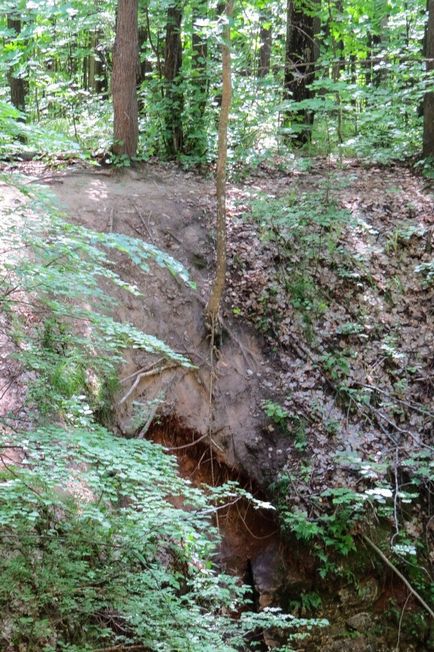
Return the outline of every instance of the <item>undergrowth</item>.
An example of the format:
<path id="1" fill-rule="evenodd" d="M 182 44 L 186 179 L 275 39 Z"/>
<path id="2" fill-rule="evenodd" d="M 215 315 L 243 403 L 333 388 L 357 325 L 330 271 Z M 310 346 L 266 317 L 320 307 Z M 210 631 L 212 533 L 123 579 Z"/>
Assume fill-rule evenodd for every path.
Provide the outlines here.
<path id="1" fill-rule="evenodd" d="M 120 439 L 97 425 L 88 425 L 87 429 L 50 427 L 8 436 L 0 482 L 0 560 L 2 625 L 0 633 L 2 649 L 53 650 L 87 651 L 109 643 L 121 646 L 137 641 L 149 650 L 229 651 L 238 649 L 245 635 L 262 623 L 262 627 L 278 626 L 285 629 L 310 628 L 315 622 L 271 612 L 260 615 L 244 613 L 240 620 L 234 617 L 245 598 L 245 590 L 233 577 L 217 572 L 212 560 L 216 550 L 217 534 L 209 520 L 211 497 L 191 488 L 176 475 L 176 463 L 160 447 L 145 441 Z M 9 450 L 19 450 L 21 461 L 18 465 L 7 461 Z M 220 489 L 218 501 L 234 495 L 235 487 L 229 486 L 224 490 Z M 170 499 L 181 495 L 185 509 L 175 509 Z"/>
<path id="2" fill-rule="evenodd" d="M 387 560 L 404 575 L 429 606 L 434 598 L 431 527 L 434 469 L 430 436 L 432 417 L 429 400 L 423 402 L 410 394 L 412 366 L 404 362 L 404 344 L 391 327 L 385 334 L 378 330 L 368 312 L 362 313 L 364 299 L 378 281 L 369 274 L 374 268 L 350 250 L 353 235 L 359 228 L 355 219 L 333 199 L 329 178 L 319 191 L 295 193 L 276 199 L 264 196 L 252 204 L 252 212 L 266 255 L 273 257 L 273 262 L 262 276 L 262 290 L 255 288 L 256 300 L 250 300 L 250 317 L 267 336 L 274 350 L 285 350 L 283 366 L 288 371 L 276 394 L 261 404 L 269 422 L 266 429 L 277 439 L 276 447 L 291 446 L 291 455 L 270 488 L 275 500 L 283 532 L 315 556 L 320 578 L 357 584 L 368 568 L 378 567 L 378 574 L 384 574 L 384 559 L 373 554 L 365 537 L 372 537 Z M 351 439 L 351 426 L 366 428 L 366 442 L 378 441 L 376 454 L 371 453 L 361 434 Z M 407 242 L 419 229 L 413 225 L 397 233 L 395 242 Z M 432 263 L 416 266 L 413 262 L 413 270 L 425 275 L 426 285 L 432 282 Z M 366 350 L 378 346 L 378 356 L 370 367 Z M 316 469 L 324 465 L 321 478 L 315 477 Z M 315 402 L 310 399 L 318 394 L 319 387 L 323 393 Z M 336 447 L 345 452 L 334 458 Z M 384 362 L 384 378 L 378 371 Z M 362 556 L 366 562 L 365 567 L 359 566 Z M 381 441 L 381 433 L 387 437 L 386 444 Z M 370 347 L 360 346 L 366 339 Z M 305 366 L 306 374 L 297 371 Z"/>
<path id="3" fill-rule="evenodd" d="M 2 417 L 0 487 L 0 646 L 4 650 L 91 652 L 102 647 L 128 648 L 129 644 L 164 652 L 234 652 L 247 646 L 252 634 L 273 627 L 279 629 L 289 651 L 292 637 L 303 636 L 314 626 L 327 624 L 324 620 L 296 618 L 272 609 L 257 613 L 246 611 L 247 591 L 235 578 L 220 572 L 214 563 L 218 536 L 210 520 L 216 508 L 240 495 L 255 500 L 232 483 L 202 493 L 177 476 L 175 461 L 154 443 L 120 438 L 97 423 L 97 417 L 107 409 L 116 384 L 116 372 L 124 350 L 135 346 L 166 357 L 185 367 L 191 365 L 188 359 L 129 324 L 115 322 L 110 315 L 111 301 L 103 288 L 109 282 L 137 295 L 140 291 L 116 274 L 110 255 L 126 255 L 145 272 L 151 259 L 189 283 L 187 273 L 176 261 L 153 246 L 116 233 L 100 234 L 69 223 L 44 190 L 20 182 L 13 206 L 3 214 L 1 285 L 0 296 L 4 334 L 14 346 L 23 382 L 29 383 L 25 405 Z M 174 509 L 174 499 L 183 504 L 183 509 Z"/>
<path id="4" fill-rule="evenodd" d="M 322 266 L 329 265 L 336 270 L 337 275 L 342 275 L 357 266 L 357 262 L 349 256 L 349 252 L 341 245 L 340 240 L 346 226 L 350 223 L 351 215 L 347 210 L 342 209 L 330 195 L 330 184 L 328 180 L 319 192 L 302 193 L 294 192 L 281 198 L 272 200 L 268 197 L 262 197 L 252 203 L 252 215 L 259 228 L 260 237 L 265 242 L 271 242 L 275 249 L 274 279 L 264 289 L 260 298 L 261 304 L 260 315 L 257 319 L 259 327 L 265 332 L 278 333 L 283 319 L 282 302 L 288 305 L 300 319 L 306 338 L 311 341 L 314 337 L 313 323 L 328 309 L 328 295 L 318 280 Z"/>

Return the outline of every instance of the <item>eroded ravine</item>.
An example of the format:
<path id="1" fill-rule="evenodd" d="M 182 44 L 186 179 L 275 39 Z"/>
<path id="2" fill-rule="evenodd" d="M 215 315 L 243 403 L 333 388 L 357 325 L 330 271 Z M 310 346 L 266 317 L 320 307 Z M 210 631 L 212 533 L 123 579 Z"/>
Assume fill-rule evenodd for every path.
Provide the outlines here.
<path id="1" fill-rule="evenodd" d="M 122 291 L 109 289 L 119 302 L 114 316 L 164 340 L 176 351 L 188 356 L 196 368 L 163 370 L 164 364 L 144 351 L 134 350 L 129 353 L 122 372 L 123 384 L 119 400 L 134 388 L 126 402 L 117 401 L 115 418 L 120 434 L 135 436 L 134 417 L 138 406 L 147 419 L 156 404 L 159 423 L 155 421 L 147 433 L 156 441 L 176 451 L 181 474 L 196 484 L 220 484 L 226 480 L 237 480 L 259 498 L 290 461 L 290 471 L 301 464 L 292 442 L 276 428 L 267 427 L 261 406 L 264 400 L 273 399 L 277 379 L 275 359 L 264 347 L 261 338 L 245 324 L 231 318 L 230 309 L 233 293 L 229 288 L 225 322 L 230 327 L 211 371 L 209 360 L 209 342 L 203 325 L 203 305 L 209 293 L 214 244 L 210 235 L 213 212 L 212 190 L 205 180 L 149 166 L 139 170 L 111 176 L 81 173 L 62 178 L 55 188 L 74 221 L 96 230 L 112 230 L 149 241 L 183 262 L 196 282 L 195 290 L 172 278 L 165 270 L 155 267 L 146 276 L 122 257 L 114 261 L 123 277 L 143 291 L 140 297 L 128 296 Z M 240 502 L 218 515 L 223 537 L 221 557 L 226 567 L 254 586 L 261 604 L 274 603 L 295 611 L 297 615 L 328 616 L 332 624 L 329 640 L 299 644 L 297 650 L 388 652 L 392 647 L 382 639 L 383 613 L 392 597 L 400 606 L 407 602 L 402 586 L 382 565 L 375 562 L 362 550 L 366 563 L 343 569 L 354 575 L 354 584 L 346 580 L 343 571 L 333 582 L 319 578 L 318 561 L 313 558 L 313 545 L 292 540 L 285 544 L 274 517 Z M 315 432 L 311 442 L 312 475 L 330 479 L 335 474 L 334 453 L 348 446 L 347 431 L 318 438 Z M 284 355 L 284 388 L 300 383 L 297 370 L 302 363 L 296 356 Z M 369 631 L 354 629 L 346 624 L 361 614 L 369 614 Z M 302 601 L 314 594 L 321 597 L 321 607 L 306 611 Z M 311 388 L 317 368 L 306 363 L 307 391 Z M 209 429 L 216 445 L 213 469 L 210 467 Z M 319 401 L 326 407 L 334 398 L 314 388 Z M 406 652 L 428 650 L 420 640 Z M 396 638 L 397 623 L 392 619 L 390 640 Z M 211 376 L 213 380 L 213 405 L 209 403 Z M 379 632 L 370 631 L 374 623 Z M 159 372 L 149 375 L 151 367 Z"/>
<path id="2" fill-rule="evenodd" d="M 222 538 L 219 553 L 218 563 L 227 571 L 237 576 L 245 582 L 252 585 L 252 590 L 257 599 L 257 608 L 277 604 L 279 591 L 282 587 L 285 546 L 282 541 L 278 522 L 273 509 L 264 509 L 258 508 L 245 498 L 238 498 L 234 501 L 228 500 L 229 505 L 218 510 L 217 524 Z M 198 437 L 195 433 L 183 428 L 173 419 L 158 420 L 148 431 L 148 438 L 164 447 L 168 453 L 176 456 L 180 475 L 199 488 L 222 485 L 229 481 L 237 483 L 259 500 L 264 500 L 265 496 L 252 480 L 244 476 L 240 472 L 219 459 L 206 441 Z"/>

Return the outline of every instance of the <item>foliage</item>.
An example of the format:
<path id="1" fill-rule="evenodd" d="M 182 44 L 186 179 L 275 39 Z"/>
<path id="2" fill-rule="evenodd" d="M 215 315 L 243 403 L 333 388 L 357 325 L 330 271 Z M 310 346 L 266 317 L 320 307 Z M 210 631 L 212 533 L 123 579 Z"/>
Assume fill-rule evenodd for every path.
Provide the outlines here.
<path id="1" fill-rule="evenodd" d="M 363 534 L 374 521 L 387 527 L 391 520 L 394 524 L 394 533 L 388 542 L 382 541 L 387 553 L 404 571 L 429 601 L 434 592 L 434 584 L 429 572 L 429 545 L 425 537 L 420 536 L 421 523 L 416 526 L 418 507 L 432 491 L 434 480 L 434 465 L 430 451 L 424 450 L 414 453 L 402 463 L 402 471 L 407 473 L 407 483 L 396 488 L 397 476 L 388 477 L 388 465 L 367 459 L 362 459 L 356 454 L 337 454 L 336 461 L 339 468 L 350 465 L 353 472 L 358 472 L 360 478 L 357 489 L 347 486 L 337 486 L 303 496 L 302 507 L 291 504 L 291 486 L 298 480 L 287 473 L 283 473 L 271 487 L 278 501 L 278 509 L 283 529 L 301 541 L 308 543 L 320 562 L 320 576 L 325 577 L 331 574 L 341 576 L 351 572 L 351 555 L 357 551 L 357 539 L 359 534 Z M 347 565 L 342 564 L 342 558 L 350 558 Z"/>
<path id="2" fill-rule="evenodd" d="M 289 413 L 282 406 L 275 402 L 271 401 L 265 401 L 263 404 L 263 408 L 265 413 L 276 425 L 281 426 L 285 426 L 287 418 L 289 417 Z"/>
<path id="3" fill-rule="evenodd" d="M 320 285 L 317 275 L 320 264 L 327 264 L 340 270 L 357 265 L 356 261 L 350 259 L 348 253 L 340 243 L 340 239 L 351 218 L 349 212 L 340 208 L 330 195 L 330 181 L 326 180 L 324 189 L 316 193 L 298 193 L 294 191 L 289 195 L 278 199 L 263 197 L 253 202 L 252 209 L 253 219 L 258 223 L 260 235 L 265 242 L 271 241 L 277 249 L 277 259 L 274 273 L 275 277 L 264 291 L 262 299 L 264 312 L 261 325 L 263 330 L 272 330 L 277 333 L 280 325 L 275 319 L 274 305 L 286 301 L 299 314 L 308 338 L 312 336 L 311 326 L 313 321 L 323 313 L 327 307 L 327 297 Z"/>
<path id="4" fill-rule="evenodd" d="M 129 257 L 132 262 L 146 273 L 151 260 L 190 284 L 187 272 L 177 261 L 154 246 L 124 235 L 115 233 L 98 233 L 68 222 L 49 193 L 41 188 L 27 186 L 14 179 L 15 184 L 26 198 L 24 202 L 4 214 L 2 241 L 11 252 L 3 262 L 0 300 L 3 310 L 12 316 L 19 314 L 24 294 L 26 300 L 41 318 L 33 327 L 25 328 L 19 319 L 12 333 L 19 348 L 18 358 L 28 370 L 36 372 L 29 398 L 37 404 L 39 413 L 59 410 L 68 421 L 81 421 L 86 411 L 101 409 L 105 389 L 113 376 L 125 347 L 141 348 L 149 352 L 156 352 L 184 366 L 191 364 L 185 357 L 173 351 L 156 337 L 145 334 L 130 324 L 117 322 L 109 315 L 113 302 L 105 292 L 103 282 L 110 283 L 137 296 L 141 294 L 137 287 L 126 281 L 113 269 L 112 253 Z"/>
<path id="5" fill-rule="evenodd" d="M 199 650 L 236 652 L 247 636 L 261 629 L 278 628 L 290 640 L 294 632 L 328 624 L 324 620 L 300 618 L 274 610 L 236 615 L 246 600 L 246 589 L 233 577 L 220 572 L 214 563 L 218 536 L 209 519 L 220 506 L 240 495 L 262 509 L 272 507 L 230 483 L 205 492 L 194 489 L 177 475 L 175 460 L 151 442 L 117 437 L 95 422 L 113 385 L 121 350 L 134 345 L 163 355 L 183 365 L 191 364 L 156 338 L 145 335 L 131 325 L 117 323 L 107 314 L 111 306 L 103 285 L 108 282 L 136 295 L 140 292 L 113 270 L 111 254 L 127 256 L 145 272 L 151 259 L 189 283 L 185 268 L 155 247 L 121 235 L 96 233 L 70 223 L 42 190 L 19 183 L 20 193 L 12 209 L 4 212 L 2 294 L 3 315 L 14 325 L 13 335 L 23 370 L 32 373 L 33 385 L 29 395 L 33 406 L 32 420 L 41 424 L 24 431 L 14 427 L 2 432 L 0 451 L 0 557 L 2 626 L 0 632 L 0 645 L 7 649 L 91 651 L 96 646 L 126 646 L 138 643 L 152 651 Z M 13 425 L 14 414 L 3 421 Z M 29 306 L 33 318 L 26 324 Z M 173 502 L 182 503 L 183 509 L 173 507 Z"/>
<path id="6" fill-rule="evenodd" d="M 244 588 L 237 585 L 235 578 L 217 572 L 211 560 L 215 551 L 216 533 L 209 523 L 209 499 L 177 477 L 173 458 L 164 454 L 161 448 L 145 441 L 116 438 L 99 426 L 93 425 L 85 429 L 61 429 L 52 427 L 8 437 L 7 448 L 16 446 L 23 458 L 19 467 L 7 462 L 1 478 L 0 521 L 1 576 L 0 603 L 2 611 L 2 645 L 18 647 L 25 642 L 29 650 L 71 649 L 84 651 L 111 642 L 126 644 L 138 641 L 151 650 L 236 650 L 247 630 L 278 625 L 289 628 L 311 626 L 315 621 L 300 620 L 277 614 L 245 615 L 241 622 L 231 617 L 244 595 Z M 171 499 L 182 496 L 185 507 L 182 511 L 172 506 Z M 224 488 L 220 488 L 217 501 L 224 500 Z"/>
<path id="7" fill-rule="evenodd" d="M 420 152 L 422 123 L 420 109 L 423 96 L 433 81 L 425 71 L 422 46 L 426 21 L 425 0 L 388 2 L 364 0 L 318 3 L 312 11 L 311 3 L 301 3 L 301 9 L 315 15 L 320 27 L 316 35 L 317 58 L 314 78 L 310 79 L 311 98 L 298 102 L 284 91 L 286 25 L 280 4 L 249 0 L 245 7 L 237 9 L 233 21 L 234 102 L 229 146 L 231 163 L 257 166 L 275 155 L 288 154 L 288 144 L 299 128 L 296 117 L 301 110 L 316 114 L 310 152 L 335 153 L 340 157 L 349 155 L 378 163 L 407 158 Z M 50 3 L 7 0 L 0 11 L 0 29 L 5 42 L 0 61 L 0 73 L 4 81 L 0 88 L 0 101 L 8 96 L 8 80 L 12 76 L 25 82 L 26 122 L 21 128 L 28 142 L 16 138 L 15 128 L 3 108 L 3 153 L 11 144 L 15 150 L 55 151 L 76 156 L 79 148 L 100 155 L 110 149 L 112 112 L 109 96 L 116 2 L 79 1 Z M 174 95 L 165 78 L 165 43 L 168 3 L 162 0 L 142 3 L 139 14 L 140 69 L 138 90 L 140 111 L 140 158 L 169 155 L 166 117 L 176 112 L 181 118 L 185 144 L 176 155 L 185 166 L 208 164 L 216 155 L 216 116 L 220 100 L 220 51 L 222 22 L 218 3 L 198 0 L 182 4 L 182 66 L 173 83 Z M 271 31 L 270 60 L 266 74 L 258 74 L 264 27 Z M 20 18 L 19 33 L 8 25 L 8 16 Z M 293 115 L 289 125 L 283 117 Z"/>
<path id="8" fill-rule="evenodd" d="M 293 439 L 295 449 L 302 452 L 306 447 L 307 443 L 306 430 L 306 424 L 303 418 L 296 414 L 291 414 L 283 407 L 278 403 L 268 400 L 270 401 L 264 401 L 263 408 L 265 413 L 278 428 L 281 433 Z"/>

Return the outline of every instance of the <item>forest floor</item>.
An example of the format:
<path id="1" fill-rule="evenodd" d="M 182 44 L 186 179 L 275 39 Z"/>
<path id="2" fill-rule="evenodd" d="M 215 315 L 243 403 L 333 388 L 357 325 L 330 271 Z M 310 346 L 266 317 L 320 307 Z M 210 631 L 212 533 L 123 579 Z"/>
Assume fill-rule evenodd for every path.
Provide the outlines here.
<path id="1" fill-rule="evenodd" d="M 261 168 L 242 181 L 228 184 L 228 273 L 223 315 L 225 327 L 219 351 L 211 361 L 209 342 L 203 324 L 203 310 L 212 280 L 214 264 L 214 189 L 212 181 L 167 165 L 147 164 L 131 171 L 91 170 L 76 166 L 54 172 L 35 162 L 4 166 L 3 171 L 24 174 L 28 181 L 50 186 L 71 219 L 94 230 L 115 231 L 142 238 L 170 253 L 188 268 L 198 288 L 192 289 L 154 266 L 146 277 L 120 255 L 113 260 L 120 275 L 140 288 L 144 297 L 134 297 L 108 287 L 117 299 L 116 317 L 166 341 L 173 349 L 192 358 L 197 370 L 176 369 L 141 351 L 131 351 L 121 372 L 121 390 L 114 410 L 117 429 L 125 435 L 149 435 L 169 446 L 182 447 L 211 434 L 215 457 L 236 477 L 264 491 L 286 489 L 285 506 L 314 513 L 314 497 L 331 488 L 378 492 L 391 478 L 397 487 L 406 482 L 403 472 L 407 460 L 433 458 L 434 389 L 433 266 L 434 201 L 432 185 L 403 167 L 367 168 L 348 162 L 341 166 L 318 158 L 308 170 Z M 277 545 L 271 531 L 275 525 L 260 522 L 249 541 L 238 532 L 230 543 L 232 563 L 237 566 L 236 558 L 272 558 Z M 427 567 L 434 571 L 434 520 L 429 512 L 406 522 L 410 537 L 424 537 L 428 543 Z M 368 598 L 369 608 L 381 612 L 392 593 L 400 605 L 408 596 L 389 578 L 382 583 L 377 578 Z M 194 460 L 180 453 L 183 474 L 209 480 L 201 471 L 207 448 L 196 448 Z M 350 650 L 378 650 L 362 630 L 359 645 L 349 638 Z M 321 642 L 321 650 L 348 649 L 331 632 L 329 643 Z M 265 581 L 264 594 L 279 589 L 274 576 Z M 348 601 L 344 594 L 336 608 L 346 611 Z M 18 383 L 9 388 L 20 396 Z M 264 537 L 267 545 L 252 543 Z M 300 592 L 300 575 L 294 582 Z"/>

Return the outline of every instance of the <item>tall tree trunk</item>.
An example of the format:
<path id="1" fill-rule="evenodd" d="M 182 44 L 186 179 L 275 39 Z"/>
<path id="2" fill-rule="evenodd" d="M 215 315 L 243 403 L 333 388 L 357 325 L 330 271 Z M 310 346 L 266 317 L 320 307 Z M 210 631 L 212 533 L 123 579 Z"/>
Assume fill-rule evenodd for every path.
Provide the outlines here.
<path id="1" fill-rule="evenodd" d="M 89 48 L 90 52 L 87 58 L 87 83 L 86 87 L 94 92 L 96 89 L 96 59 L 97 35 L 94 31 L 90 35 L 90 39 Z"/>
<path id="2" fill-rule="evenodd" d="M 84 59 L 83 82 L 83 87 L 96 93 L 106 95 L 108 86 L 107 75 L 107 67 L 105 58 L 104 47 L 101 43 L 103 39 L 103 34 L 101 30 L 91 31 L 89 38 L 89 55 Z"/>
<path id="3" fill-rule="evenodd" d="M 102 33 L 97 32 L 97 39 L 95 57 L 95 92 L 100 95 L 102 95 L 104 99 L 108 98 L 109 89 L 108 70 L 107 52 L 106 48 L 102 43 Z"/>
<path id="4" fill-rule="evenodd" d="M 138 74 L 137 84 L 138 90 L 138 97 L 139 113 L 142 114 L 145 110 L 145 97 L 144 88 L 147 75 L 152 72 L 152 65 L 146 55 L 148 43 L 150 42 L 149 34 L 147 25 L 139 27 L 138 38 L 139 36 L 139 51 Z"/>
<path id="5" fill-rule="evenodd" d="M 370 87 L 372 83 L 373 77 L 373 63 L 374 59 L 373 46 L 373 39 L 371 31 L 367 31 L 367 59 L 363 65 L 365 72 L 365 76 L 366 86 Z"/>
<path id="6" fill-rule="evenodd" d="M 233 13 L 234 0 L 227 0 L 225 11 L 225 23 L 223 31 L 222 60 L 222 97 L 218 133 L 218 153 L 216 171 L 216 185 L 217 215 L 216 226 L 217 246 L 216 250 L 217 258 L 216 273 L 211 293 L 206 308 L 206 320 L 213 333 L 215 332 L 225 285 L 226 265 L 226 169 L 228 124 L 232 93 L 231 64 L 230 39 L 230 23 Z"/>
<path id="7" fill-rule="evenodd" d="M 259 38 L 260 42 L 258 68 L 258 77 L 265 77 L 270 71 L 271 54 L 272 44 L 272 37 L 271 14 L 269 11 L 262 11 L 260 17 L 260 31 Z"/>
<path id="8" fill-rule="evenodd" d="M 11 103 L 19 110 L 23 112 L 25 111 L 26 85 L 25 80 L 20 77 L 16 77 L 11 69 L 8 71 L 8 80 L 10 88 L 10 93 Z M 14 16 L 8 15 L 7 18 L 7 26 L 9 30 L 15 30 L 15 37 L 12 37 L 12 40 L 20 35 L 21 31 L 21 23 L 20 19 Z"/>
<path id="9" fill-rule="evenodd" d="M 138 53 L 138 0 L 118 0 L 118 5 L 116 19 L 116 33 L 113 56 L 112 90 L 114 114 L 114 137 L 113 152 L 118 155 L 125 155 L 130 158 L 136 156 L 138 140 L 138 111 L 136 86 Z"/>
<path id="10" fill-rule="evenodd" d="M 296 0 L 287 0 L 287 27 L 285 57 L 284 87 L 286 98 L 298 102 L 312 98 L 313 94 L 309 87 L 314 79 L 315 71 L 315 62 L 317 50 L 315 43 L 315 24 L 314 17 L 306 13 L 302 8 L 302 3 Z M 309 109 L 296 109 L 287 111 L 284 122 L 285 126 L 299 124 L 292 139 L 295 144 L 300 146 L 310 141 L 314 116 L 314 112 Z"/>
<path id="11" fill-rule="evenodd" d="M 334 23 L 340 25 L 342 21 L 343 11 L 343 0 L 335 0 L 335 8 L 329 0 L 328 7 L 328 18 L 330 26 L 328 31 L 331 41 L 334 62 L 332 68 L 332 77 L 333 81 L 338 81 L 345 66 L 344 61 L 344 44 L 341 29 L 337 39 L 333 34 L 332 30 L 330 29 Z M 335 16 L 333 10 L 333 9 L 337 10 Z"/>
<path id="12" fill-rule="evenodd" d="M 219 0 L 216 7 L 216 17 L 219 22 L 225 19 L 226 3 Z M 215 106 L 221 107 L 222 101 L 222 89 L 215 93 L 214 98 L 214 102 Z M 219 118 L 216 118 L 217 128 L 218 130 L 218 122 Z"/>
<path id="13" fill-rule="evenodd" d="M 148 73 L 152 72 L 152 64 L 145 55 L 149 39 L 148 29 L 147 26 L 141 26 L 138 33 L 139 41 L 139 72 L 137 82 L 138 86 L 144 82 Z"/>
<path id="14" fill-rule="evenodd" d="M 372 22 L 373 30 L 370 40 L 370 52 L 368 56 L 372 59 L 371 66 L 371 77 L 372 83 L 375 87 L 379 87 L 386 81 L 387 71 L 381 65 L 381 59 L 382 53 L 387 47 L 387 37 L 388 35 L 387 28 L 389 17 L 388 13 L 389 9 L 387 0 L 374 0 L 374 14 Z"/>
<path id="15" fill-rule="evenodd" d="M 423 153 L 423 157 L 434 157 L 434 91 L 429 90 L 425 93 L 424 100 L 424 108 Z M 434 0 L 427 0 L 428 16 L 428 21 L 427 25 L 425 46 L 426 68 L 427 72 L 432 74 L 434 71 Z M 432 88 L 432 77 L 429 83 L 429 87 Z"/>
<path id="16" fill-rule="evenodd" d="M 183 151 L 183 141 L 182 114 L 184 102 L 183 94 L 180 84 L 180 75 L 182 63 L 182 43 L 181 38 L 182 6 L 180 0 L 175 0 L 175 4 L 168 7 L 166 29 L 164 74 L 166 85 L 166 107 L 165 114 L 166 136 L 166 146 L 169 157 L 173 158 Z"/>

